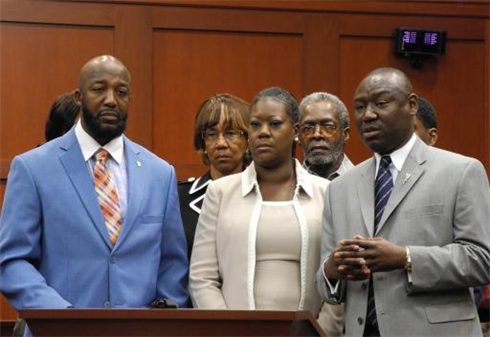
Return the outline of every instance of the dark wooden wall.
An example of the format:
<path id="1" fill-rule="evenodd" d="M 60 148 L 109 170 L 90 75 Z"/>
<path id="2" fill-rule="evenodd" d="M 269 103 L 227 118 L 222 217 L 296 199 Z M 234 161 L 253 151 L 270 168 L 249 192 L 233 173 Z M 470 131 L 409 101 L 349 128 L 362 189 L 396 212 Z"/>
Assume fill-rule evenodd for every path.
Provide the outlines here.
<path id="1" fill-rule="evenodd" d="M 409 75 L 417 92 L 432 101 L 439 114 L 439 147 L 479 158 L 490 172 L 490 129 L 489 76 L 490 64 L 489 2 L 485 1 L 293 1 L 176 1 L 156 0 L 82 1 L 0 0 L 0 203 L 3 197 L 10 161 L 15 155 L 31 149 L 43 141 L 45 117 L 56 95 L 76 88 L 79 69 L 88 59 L 101 54 L 113 54 L 124 62 L 132 73 L 133 81 L 131 112 L 127 134 L 134 140 L 149 148 L 175 166 L 180 179 L 201 174 L 204 169 L 192 148 L 193 123 L 195 112 L 200 102 L 214 93 L 229 92 L 248 100 L 265 87 L 276 85 L 289 89 L 299 99 L 314 91 L 327 91 L 338 95 L 351 108 L 354 89 L 365 74 L 376 67 L 389 66 L 400 68 Z M 393 54 L 393 31 L 399 26 L 448 30 L 447 54 L 425 63 L 422 69 L 412 69 L 407 61 Z M 371 155 L 363 146 L 354 127 L 346 151 L 356 164 Z M 2 302 L 0 318 L 9 319 L 16 315 Z"/>

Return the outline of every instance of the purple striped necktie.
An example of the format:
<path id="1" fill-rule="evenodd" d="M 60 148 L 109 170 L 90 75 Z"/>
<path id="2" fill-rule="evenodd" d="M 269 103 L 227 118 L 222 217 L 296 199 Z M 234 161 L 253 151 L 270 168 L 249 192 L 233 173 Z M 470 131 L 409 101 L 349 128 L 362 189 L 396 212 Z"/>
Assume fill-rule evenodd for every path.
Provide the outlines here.
<path id="1" fill-rule="evenodd" d="M 375 183 L 375 217 L 374 222 L 373 237 L 376 235 L 377 229 L 387 203 L 394 185 L 391 172 L 390 172 L 389 168 L 392 161 L 390 155 L 385 155 L 381 157 L 380 164 Z M 371 279 L 369 286 L 368 292 L 367 323 L 373 326 L 377 327 L 377 319 L 374 294 L 373 285 Z"/>

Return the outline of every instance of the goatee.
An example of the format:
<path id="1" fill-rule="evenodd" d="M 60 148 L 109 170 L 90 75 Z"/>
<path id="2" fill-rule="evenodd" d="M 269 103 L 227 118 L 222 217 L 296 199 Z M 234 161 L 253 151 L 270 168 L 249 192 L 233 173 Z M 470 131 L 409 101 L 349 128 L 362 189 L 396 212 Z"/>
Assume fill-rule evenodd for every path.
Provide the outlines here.
<path id="1" fill-rule="evenodd" d="M 119 119 L 116 124 L 112 125 L 109 127 L 101 123 L 99 119 L 100 113 L 93 115 L 86 107 L 82 105 L 82 117 L 86 127 L 88 128 L 87 132 L 96 140 L 102 145 L 119 136 L 125 131 L 126 126 L 127 114 L 125 115 L 120 112 L 118 112 Z"/>

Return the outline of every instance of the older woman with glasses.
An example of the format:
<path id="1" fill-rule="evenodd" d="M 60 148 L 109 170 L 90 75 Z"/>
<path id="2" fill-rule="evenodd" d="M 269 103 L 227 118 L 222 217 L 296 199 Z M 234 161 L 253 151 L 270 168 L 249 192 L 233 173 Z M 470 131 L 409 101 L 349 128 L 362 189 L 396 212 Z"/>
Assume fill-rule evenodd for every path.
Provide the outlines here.
<path id="1" fill-rule="evenodd" d="M 284 89 L 273 87 L 261 91 L 252 101 L 249 130 L 249 146 L 253 162 L 240 174 L 230 176 L 214 181 L 209 185 L 198 222 L 191 260 L 189 288 L 194 307 L 207 309 L 262 310 L 310 310 L 316 317 L 321 305 L 321 300 L 316 290 L 315 275 L 320 263 L 322 208 L 328 180 L 310 175 L 294 157 L 295 139 L 298 129 L 298 106 L 293 96 Z"/>
<path id="2" fill-rule="evenodd" d="M 243 100 L 230 94 L 217 94 L 205 100 L 199 107 L 196 115 L 194 133 L 194 147 L 205 165 L 209 166 L 209 171 L 197 179 L 180 183 L 178 187 L 182 217 L 185 232 L 188 246 L 188 253 L 190 258 L 192 249 L 195 231 L 205 193 L 210 182 L 227 175 L 240 172 L 244 169 L 249 162 L 247 152 L 247 129 L 249 122 L 249 104 Z"/>

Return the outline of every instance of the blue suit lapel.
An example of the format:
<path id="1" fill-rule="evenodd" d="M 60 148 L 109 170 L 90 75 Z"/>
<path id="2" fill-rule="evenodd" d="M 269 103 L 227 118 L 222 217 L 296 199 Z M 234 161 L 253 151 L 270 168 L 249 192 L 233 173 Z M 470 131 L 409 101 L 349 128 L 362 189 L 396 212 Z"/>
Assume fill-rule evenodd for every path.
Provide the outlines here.
<path id="1" fill-rule="evenodd" d="M 147 186 L 146 181 L 148 167 L 146 167 L 145 162 L 139 157 L 140 151 L 135 145 L 124 136 L 125 157 L 128 176 L 128 200 L 127 213 L 123 224 L 122 229 L 115 246 L 114 249 L 117 249 L 124 241 L 127 237 L 129 232 L 136 222 L 137 218 L 140 213 L 140 209 L 143 202 L 146 186 Z"/>
<path id="2" fill-rule="evenodd" d="M 424 172 L 423 164 L 426 162 L 427 145 L 423 144 L 419 139 L 417 139 L 402 168 L 397 178 L 391 195 L 386 206 L 382 217 L 378 226 L 378 233 L 382 229 L 390 216 L 412 188 Z"/>
<path id="3" fill-rule="evenodd" d="M 63 144 L 60 146 L 65 152 L 60 155 L 60 159 L 70 179 L 94 225 L 108 247 L 112 249 L 112 244 L 110 241 L 109 237 L 94 188 L 93 180 L 88 170 L 73 128 L 72 130 L 65 135 Z"/>
<path id="4" fill-rule="evenodd" d="M 369 235 L 371 238 L 373 236 L 374 222 L 374 180 L 375 164 L 375 160 L 373 157 L 361 173 L 361 179 L 357 186 L 358 196 L 361 207 L 361 212 L 364 220 L 364 224 Z"/>

